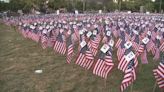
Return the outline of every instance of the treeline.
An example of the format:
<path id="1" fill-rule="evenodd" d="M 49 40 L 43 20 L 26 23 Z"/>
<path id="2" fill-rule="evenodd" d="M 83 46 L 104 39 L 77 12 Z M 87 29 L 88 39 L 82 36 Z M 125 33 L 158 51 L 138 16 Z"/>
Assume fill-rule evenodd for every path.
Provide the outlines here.
<path id="1" fill-rule="evenodd" d="M 161 9 L 160 6 L 160 0 L 155 0 L 157 1 L 153 2 L 150 0 L 117 0 L 118 2 L 116 3 L 112 1 L 114 0 L 49 0 L 48 4 L 47 2 L 46 4 L 45 0 L 10 0 L 10 2 L 9 3 L 5 3 L 1 1 L 0 2 L 0 11 L 6 11 L 8 10 L 16 12 L 18 10 L 23 10 L 23 12 L 28 13 L 33 9 L 40 11 L 52 10 L 56 10 L 60 8 L 65 8 L 68 12 L 76 10 L 76 9 L 80 11 L 85 11 L 98 10 L 100 9 L 108 11 L 120 10 L 124 11 L 125 10 L 137 11 L 136 12 L 140 10 L 140 6 L 144 6 L 145 10 L 152 12 L 159 12 L 159 10 L 164 10 L 164 0 L 161 0 Z"/>

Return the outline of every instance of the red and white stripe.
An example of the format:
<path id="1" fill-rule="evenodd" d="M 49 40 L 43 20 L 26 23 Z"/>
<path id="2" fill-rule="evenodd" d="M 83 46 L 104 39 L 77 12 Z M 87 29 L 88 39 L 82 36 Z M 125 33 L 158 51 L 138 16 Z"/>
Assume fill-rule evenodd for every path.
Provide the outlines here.
<path id="1" fill-rule="evenodd" d="M 54 50 L 59 53 L 63 55 L 66 53 L 66 44 L 58 41 L 56 41 L 54 46 Z"/>
<path id="2" fill-rule="evenodd" d="M 103 78 L 107 79 L 107 77 L 109 73 L 112 69 L 114 65 L 114 63 L 112 61 L 112 57 L 110 56 L 106 56 L 105 59 L 105 70 L 104 68 Z"/>
<path id="3" fill-rule="evenodd" d="M 124 54 L 125 50 L 124 48 L 121 49 L 120 45 L 117 51 L 117 57 L 119 61 L 120 61 L 120 60 Z"/>
<path id="4" fill-rule="evenodd" d="M 148 52 L 150 52 L 153 47 L 154 46 L 155 46 L 152 40 L 150 40 L 146 46 Z"/>
<path id="5" fill-rule="evenodd" d="M 43 49 L 46 49 L 47 48 L 47 44 L 48 40 L 47 42 L 48 38 L 46 36 L 42 36 L 41 41 L 41 45 Z"/>
<path id="6" fill-rule="evenodd" d="M 38 34 L 33 33 L 32 38 L 32 40 L 38 43 L 40 38 Z"/>
<path id="7" fill-rule="evenodd" d="M 145 49 L 143 53 L 141 53 L 140 57 L 141 55 L 141 60 L 142 64 L 148 64 L 147 53 L 147 51 Z"/>
<path id="8" fill-rule="evenodd" d="M 105 63 L 104 60 L 100 59 L 98 59 L 95 66 L 94 65 L 93 74 L 100 76 L 102 75 L 100 74 L 102 74 Z"/>
<path id="9" fill-rule="evenodd" d="M 125 72 L 125 71 L 128 67 L 128 65 L 130 61 L 128 61 L 124 58 L 126 57 L 124 55 L 121 59 L 121 60 L 118 65 L 118 69 L 124 72 Z M 136 57 L 134 59 L 134 67 L 136 68 L 138 64 L 138 61 Z"/>
<path id="10" fill-rule="evenodd" d="M 160 51 L 164 52 L 164 42 L 163 42 L 160 47 L 160 49 L 159 47 Z"/>
<path id="11" fill-rule="evenodd" d="M 81 53 L 80 53 L 75 63 L 76 64 L 81 66 L 82 68 L 83 66 L 84 61 L 85 63 L 86 57 L 85 59 L 85 54 Z"/>
<path id="12" fill-rule="evenodd" d="M 158 72 L 157 73 L 158 69 L 154 69 L 153 72 L 154 75 L 157 83 L 160 89 L 164 89 L 164 77 L 160 76 Z"/>
<path id="13" fill-rule="evenodd" d="M 73 50 L 73 44 L 69 46 L 67 50 L 67 58 L 66 59 L 67 63 L 70 63 L 72 59 L 74 53 Z"/>
<path id="14" fill-rule="evenodd" d="M 140 54 L 144 52 L 144 45 L 140 45 L 137 51 L 136 56 L 138 57 Z"/>
<path id="15" fill-rule="evenodd" d="M 139 44 L 135 42 L 132 42 L 132 47 L 133 47 L 135 51 L 137 51 L 139 47 Z"/>
<path id="16" fill-rule="evenodd" d="M 116 44 L 115 45 L 115 46 L 117 49 L 120 45 L 122 41 L 123 40 L 119 38 Z"/>
<path id="17" fill-rule="evenodd" d="M 127 69 L 125 72 L 124 78 L 121 84 L 121 88 L 120 86 L 121 92 L 122 92 L 130 85 L 136 80 L 136 76 L 135 69 L 133 68 L 129 68 L 131 69 Z"/>
<path id="18" fill-rule="evenodd" d="M 93 64 L 94 60 L 94 57 L 91 51 L 86 51 L 85 56 L 86 59 L 84 63 L 84 67 L 87 69 L 90 69 Z"/>

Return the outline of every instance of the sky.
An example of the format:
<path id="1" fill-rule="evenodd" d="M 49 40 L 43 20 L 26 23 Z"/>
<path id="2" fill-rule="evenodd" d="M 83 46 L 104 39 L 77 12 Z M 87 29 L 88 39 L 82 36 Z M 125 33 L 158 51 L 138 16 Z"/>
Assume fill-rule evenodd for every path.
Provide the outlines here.
<path id="1" fill-rule="evenodd" d="M 9 3 L 9 0 L 0 0 L 1 1 L 5 1 L 3 2 Z"/>

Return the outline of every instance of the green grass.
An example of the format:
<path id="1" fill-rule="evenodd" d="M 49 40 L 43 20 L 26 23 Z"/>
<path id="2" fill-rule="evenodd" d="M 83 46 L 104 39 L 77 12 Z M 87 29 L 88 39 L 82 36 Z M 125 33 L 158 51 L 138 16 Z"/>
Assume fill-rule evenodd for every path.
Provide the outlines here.
<path id="1" fill-rule="evenodd" d="M 71 64 L 67 64 L 65 60 L 65 57 L 53 52 L 53 51 L 54 50 L 50 49 L 43 50 L 40 45 L 28 39 L 24 39 L 18 32 L 11 27 L 9 27 L 1 23 L 0 26 L 0 92 L 119 92 L 119 90 L 120 84 L 123 78 L 123 76 L 122 72 L 117 69 L 118 62 L 116 59 L 116 53 L 114 53 L 114 60 L 115 66 L 112 72 L 113 73 L 110 73 L 106 82 L 106 87 L 103 79 L 94 75 L 93 75 L 91 71 L 86 71 L 82 68 L 72 62 Z M 137 71 L 137 79 L 134 83 L 133 88 L 133 92 L 152 92 L 155 81 L 152 71 L 157 65 L 159 63 L 154 61 L 153 62 L 151 54 L 148 58 L 149 60 L 149 64 L 147 65 L 143 65 L 139 64 Z M 44 73 L 40 74 L 36 74 L 33 72 L 37 69 L 42 69 Z M 160 92 L 158 87 L 157 87 L 155 92 Z M 130 92 L 130 87 L 125 91 L 126 92 Z"/>

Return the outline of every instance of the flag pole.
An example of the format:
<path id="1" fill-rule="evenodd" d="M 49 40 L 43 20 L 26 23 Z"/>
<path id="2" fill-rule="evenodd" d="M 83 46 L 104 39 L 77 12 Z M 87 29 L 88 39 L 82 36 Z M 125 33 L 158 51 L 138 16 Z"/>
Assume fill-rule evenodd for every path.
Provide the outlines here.
<path id="1" fill-rule="evenodd" d="M 156 87 L 157 83 L 155 82 L 153 89 L 153 92 L 155 92 Z"/>
<path id="2" fill-rule="evenodd" d="M 104 88 L 106 88 L 106 81 L 108 80 L 104 79 Z"/>
<path id="3" fill-rule="evenodd" d="M 133 82 L 130 89 L 130 92 L 133 92 Z"/>

